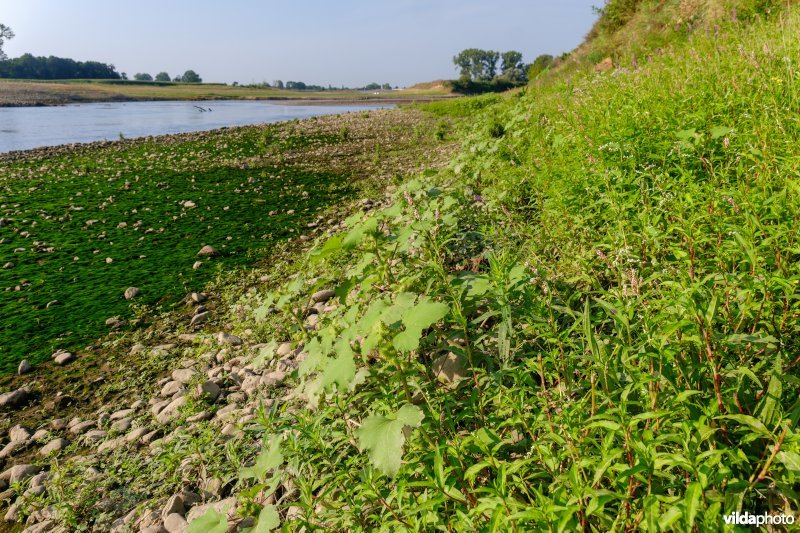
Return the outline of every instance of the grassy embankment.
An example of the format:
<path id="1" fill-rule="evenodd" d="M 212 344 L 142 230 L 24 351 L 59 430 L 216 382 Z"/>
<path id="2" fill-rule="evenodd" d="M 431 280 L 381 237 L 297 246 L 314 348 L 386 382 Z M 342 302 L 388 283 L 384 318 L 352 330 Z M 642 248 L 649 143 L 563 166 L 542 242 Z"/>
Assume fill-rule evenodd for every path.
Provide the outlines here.
<path id="1" fill-rule="evenodd" d="M 317 101 L 330 101 L 353 102 L 371 100 L 409 101 L 434 99 L 451 95 L 447 88 L 431 89 L 410 88 L 397 91 L 360 91 L 352 90 L 310 91 L 293 91 L 270 88 L 259 88 L 213 84 L 150 82 L 130 82 L 91 80 L 45 81 L 17 80 L 0 80 L 0 106 L 56 105 L 73 103 L 168 100 L 264 100 L 308 102 Z"/>
<path id="2" fill-rule="evenodd" d="M 140 452 L 127 448 L 53 464 L 54 480 L 43 495 L 23 501 L 24 513 L 41 504 L 52 505 L 63 523 L 103 528 L 132 509 L 131 520 L 163 505 L 165 496 L 181 487 L 202 493 L 211 478 L 223 480 L 222 489 L 205 498 L 233 498 L 192 524 L 195 531 L 221 532 L 256 516 L 262 528 L 346 530 L 715 530 L 724 529 L 723 515 L 734 512 L 798 514 L 797 485 L 800 468 L 798 372 L 800 337 L 800 200 L 797 109 L 800 12 L 779 2 L 737 2 L 736 18 L 727 2 L 695 3 L 725 7 L 698 14 L 690 27 L 677 17 L 690 2 L 616 1 L 574 63 L 512 96 L 490 96 L 430 105 L 430 112 L 461 118 L 464 147 L 449 169 L 406 182 L 391 201 L 347 220 L 348 229 L 280 267 L 280 275 L 245 293 L 230 290 L 227 327 L 257 347 L 234 359 L 253 370 L 298 364 L 288 378 L 249 396 L 244 433 L 220 434 L 217 420 L 186 420 L 222 406 L 191 399 L 162 430 L 167 437 Z M 669 22 L 651 29 L 660 50 L 643 41 L 634 59 L 623 36 L 632 35 L 644 12 Z M 325 286 L 336 288 L 336 303 L 310 313 L 308 295 Z M 202 370 L 209 364 L 209 344 L 174 350 Z M 617 69 L 595 75 L 590 65 L 606 56 L 616 57 Z M 150 413 L 140 413 L 137 424 L 152 424 Z M 275 353 L 287 341 L 298 351 Z M 225 361 L 229 347 L 210 354 Z"/>

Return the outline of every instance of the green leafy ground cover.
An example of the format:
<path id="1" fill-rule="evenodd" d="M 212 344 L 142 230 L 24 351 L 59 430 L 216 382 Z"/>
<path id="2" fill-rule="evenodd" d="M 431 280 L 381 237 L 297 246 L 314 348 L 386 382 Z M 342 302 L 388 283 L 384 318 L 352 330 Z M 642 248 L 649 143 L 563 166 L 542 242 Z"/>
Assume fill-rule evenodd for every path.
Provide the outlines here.
<path id="1" fill-rule="evenodd" d="M 56 150 L 0 159 L 0 217 L 8 221 L 0 230 L 0 265 L 12 262 L 13 268 L 0 269 L 0 305 L 4 314 L 0 330 L 0 372 L 11 372 L 23 357 L 35 363 L 47 360 L 54 349 L 79 349 L 110 330 L 104 323 L 109 317 L 134 318 L 130 303 L 168 308 L 193 290 L 200 290 L 219 273 L 247 265 L 269 253 L 273 245 L 309 231 L 309 225 L 322 226 L 327 214 L 363 187 L 354 178 L 362 178 L 364 164 L 353 160 L 350 168 L 336 168 L 324 159 L 368 140 L 380 160 L 380 143 L 388 156 L 397 145 L 412 138 L 424 145 L 411 119 L 392 140 L 377 126 L 371 132 L 369 114 L 334 118 L 316 131 L 294 125 L 266 126 L 121 143 L 87 150 Z M 211 260 L 196 256 L 203 245 L 213 245 L 222 255 Z M 122 296 L 127 287 L 140 287 L 142 295 L 129 303 Z M 204 263 L 198 270 L 192 267 L 198 259 Z"/>
<path id="2" fill-rule="evenodd" d="M 350 217 L 342 233 L 319 239 L 312 253 L 281 263 L 268 283 L 229 293 L 228 329 L 260 347 L 256 359 L 238 362 L 267 370 L 279 363 L 276 347 L 289 339 L 303 356 L 289 380 L 248 400 L 258 406 L 237 437 L 225 438 L 211 420 L 184 425 L 185 417 L 219 407 L 190 401 L 162 443 L 148 452 L 119 450 L 98 460 L 107 476 L 93 479 L 79 459 L 55 464 L 53 487 L 32 504 L 54 506 L 72 529 L 106 527 L 139 501 L 152 508 L 180 487 L 200 491 L 207 476 L 220 477 L 237 503 L 205 513 L 190 525 L 190 531 L 222 532 L 234 528 L 343 531 L 729 531 L 722 516 L 733 512 L 800 513 L 799 379 L 800 349 L 800 200 L 797 108 L 800 12 L 766 3 L 746 21 L 732 18 L 676 38 L 647 62 L 618 62 L 618 68 L 604 73 L 575 72 L 510 96 L 490 96 L 431 105 L 426 109 L 443 117 L 460 117 L 463 148 L 447 171 L 429 170 L 404 183 L 388 202 Z M 335 288 L 335 300 L 318 315 L 310 315 L 309 295 L 322 288 Z M 207 344 L 182 350 L 202 363 Z M 644 7 L 677 6 L 676 2 L 640 2 Z"/>
<path id="3" fill-rule="evenodd" d="M 283 436 L 283 461 L 253 489 L 274 492 L 273 482 L 289 479 L 297 491 L 277 493 L 284 509 L 296 505 L 288 526 L 344 530 L 707 531 L 725 529 L 723 515 L 734 512 L 797 514 L 800 504 L 797 491 L 800 462 L 798 371 L 800 348 L 799 234 L 800 204 L 797 107 L 800 14 L 795 9 L 746 24 L 732 22 L 656 53 L 651 63 L 567 80 L 501 100 L 496 97 L 430 106 L 436 112 L 470 117 L 464 151 L 437 183 L 412 181 L 385 210 L 352 219 L 350 232 L 319 246 L 305 270 L 313 285 L 300 276 L 283 290 L 251 300 L 255 324 L 271 309 L 286 313 L 267 319 L 266 338 L 293 335 L 309 355 L 297 372 L 296 398 L 314 408 L 278 407 L 256 431 Z M 341 305 L 312 334 L 292 325 L 291 315 L 310 289 L 335 283 Z"/>

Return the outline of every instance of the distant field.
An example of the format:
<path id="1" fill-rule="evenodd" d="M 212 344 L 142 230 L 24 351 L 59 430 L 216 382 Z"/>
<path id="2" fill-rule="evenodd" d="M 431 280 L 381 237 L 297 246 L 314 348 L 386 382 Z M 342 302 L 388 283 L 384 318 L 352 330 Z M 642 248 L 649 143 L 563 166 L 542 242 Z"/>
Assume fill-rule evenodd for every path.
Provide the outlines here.
<path id="1" fill-rule="evenodd" d="M 56 81 L 0 80 L 0 107 L 35 105 L 57 105 L 70 103 L 93 102 L 157 100 L 216 100 L 223 99 L 331 101 L 404 100 L 432 99 L 450 96 L 450 92 L 445 88 L 415 87 L 397 91 L 366 91 L 344 90 L 320 91 L 290 91 L 271 88 L 256 88 L 215 84 L 172 83 L 162 82 L 123 82 L 116 80 L 80 80 Z"/>

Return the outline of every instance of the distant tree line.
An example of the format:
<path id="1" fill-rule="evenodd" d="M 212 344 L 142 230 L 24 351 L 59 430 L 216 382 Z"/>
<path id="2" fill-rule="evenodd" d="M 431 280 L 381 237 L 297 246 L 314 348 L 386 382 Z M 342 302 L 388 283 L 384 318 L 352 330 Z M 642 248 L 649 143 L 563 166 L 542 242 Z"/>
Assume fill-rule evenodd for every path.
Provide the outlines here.
<path id="1" fill-rule="evenodd" d="M 66 58 L 61 58 L 53 56 L 45 57 L 36 57 L 30 54 L 25 54 L 19 57 L 0 61 L 0 78 L 35 79 L 53 80 L 58 79 L 121 79 L 121 75 L 116 71 L 113 65 L 92 61 L 81 62 Z"/>
<path id="2" fill-rule="evenodd" d="M 275 80 L 271 83 L 265 82 L 248 84 L 243 86 L 259 88 L 272 88 L 299 91 L 321 91 L 344 90 L 391 90 L 392 86 L 388 83 L 381 84 L 375 83 L 371 83 L 363 87 L 352 88 L 343 86 L 339 87 L 315 85 L 297 81 L 289 81 Z M 238 86 L 239 82 L 234 82 L 233 85 Z"/>
<path id="3" fill-rule="evenodd" d="M 137 73 L 132 77 L 136 81 L 140 81 L 149 82 L 153 81 L 160 82 L 172 82 L 195 83 L 201 83 L 202 79 L 194 70 L 187 70 L 183 75 L 179 75 L 172 79 L 167 72 L 160 72 L 154 77 L 148 73 Z"/>

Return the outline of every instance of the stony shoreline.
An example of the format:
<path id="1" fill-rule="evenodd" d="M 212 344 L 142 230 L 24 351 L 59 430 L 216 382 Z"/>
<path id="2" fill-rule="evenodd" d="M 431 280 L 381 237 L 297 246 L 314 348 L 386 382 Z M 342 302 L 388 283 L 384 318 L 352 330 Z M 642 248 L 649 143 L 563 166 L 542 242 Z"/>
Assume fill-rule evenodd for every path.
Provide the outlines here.
<path id="1" fill-rule="evenodd" d="M 175 310 L 151 317 L 144 327 L 112 332 L 80 352 L 55 351 L 51 362 L 0 379 L 0 512 L 4 518 L 0 528 L 26 526 L 25 531 L 69 531 L 79 526 L 99 531 L 184 531 L 187 523 L 210 507 L 229 510 L 232 528 L 249 525 L 234 516 L 231 507 L 234 487 L 224 473 L 203 470 L 190 452 L 176 465 L 166 460 L 175 447 L 210 439 L 215 450 L 235 450 L 237 456 L 250 457 L 258 450 L 259 441 L 245 438 L 248 427 L 259 421 L 264 409 L 294 401 L 284 385 L 305 356 L 302 343 L 288 338 L 264 338 L 264 332 L 238 325 L 239 298 L 282 282 L 315 240 L 345 229 L 344 217 L 354 212 L 377 209 L 393 188 L 384 181 L 393 174 L 445 164 L 454 146 L 427 142 L 413 149 L 397 145 L 396 152 L 377 163 L 371 142 L 356 140 L 341 147 L 336 158 L 323 150 L 303 148 L 279 154 L 283 161 L 325 159 L 334 167 L 349 168 L 358 179 L 376 179 L 366 192 L 375 200 L 363 199 L 335 207 L 326 220 L 309 223 L 305 233 L 275 250 L 270 257 L 257 259 L 251 268 L 237 271 L 199 291 L 188 293 Z M 0 164 L 24 160 L 39 163 L 64 151 L 87 154 L 123 143 L 153 142 L 150 138 L 41 149 L 0 156 Z M 336 309 L 332 291 L 317 287 L 308 294 L 302 313 L 305 328 L 315 329 L 320 317 Z M 428 124 L 419 111 L 373 112 L 377 128 L 407 128 L 410 123 Z M 339 129 L 339 122 L 334 117 L 298 123 L 303 128 Z M 199 135 L 190 133 L 154 139 L 169 145 Z M 297 488 L 288 484 L 271 497 L 288 498 Z M 163 467 L 167 478 L 155 484 Z M 109 469 L 115 469 L 114 482 L 108 482 Z"/>

